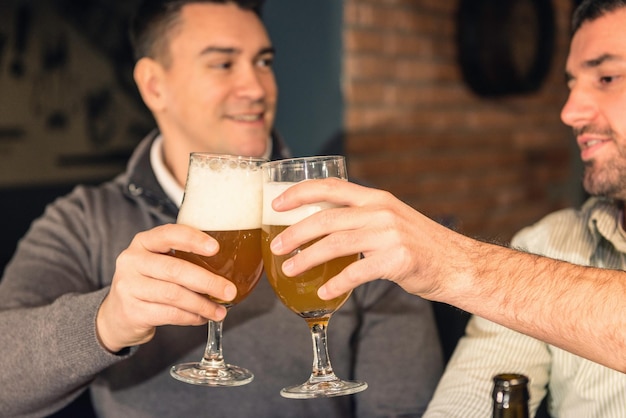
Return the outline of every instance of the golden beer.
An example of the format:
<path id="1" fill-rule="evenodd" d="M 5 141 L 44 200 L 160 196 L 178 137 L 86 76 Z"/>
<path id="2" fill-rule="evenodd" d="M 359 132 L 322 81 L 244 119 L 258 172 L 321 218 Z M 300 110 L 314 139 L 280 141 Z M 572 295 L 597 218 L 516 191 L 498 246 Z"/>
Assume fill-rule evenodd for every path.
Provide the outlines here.
<path id="1" fill-rule="evenodd" d="M 246 298 L 258 282 L 263 268 L 260 246 L 261 240 L 262 185 L 261 170 L 257 165 L 243 161 L 235 162 L 228 159 L 204 158 L 200 155 L 192 154 L 183 202 L 178 215 L 177 223 L 189 225 L 203 231 L 218 241 L 220 248 L 218 253 L 213 256 L 207 257 L 176 250 L 174 255 L 200 266 L 233 282 L 237 288 L 237 297 L 232 301 L 228 302 L 208 296 L 210 299 L 227 307 L 231 307 Z"/>
<path id="2" fill-rule="evenodd" d="M 358 260 L 358 254 L 349 256 L 340 257 L 313 268 L 296 277 L 289 277 L 284 275 L 281 268 L 283 262 L 294 255 L 293 253 L 281 256 L 273 255 L 269 247 L 272 239 L 288 227 L 281 225 L 262 225 L 262 250 L 265 269 L 268 279 L 276 294 L 287 307 L 300 316 L 308 320 L 322 318 L 326 319 L 346 301 L 350 294 L 349 292 L 330 300 L 322 300 L 317 295 L 317 290 L 327 281 L 339 273 L 350 264 Z M 315 240 L 299 248 L 300 250 L 312 245 Z"/>
<path id="3" fill-rule="evenodd" d="M 343 156 L 313 156 L 315 157 L 296 158 L 269 162 L 262 165 L 263 175 L 262 252 L 268 280 L 281 302 L 291 310 L 305 319 L 311 333 L 313 348 L 313 365 L 311 374 L 308 380 L 302 384 L 286 387 L 280 392 L 283 397 L 297 399 L 305 399 L 353 394 L 366 389 L 368 384 L 361 382 L 344 381 L 335 375 L 331 366 L 327 343 L 327 327 L 332 314 L 343 305 L 350 295 L 350 291 L 329 301 L 321 300 L 316 294 L 320 287 L 359 258 L 358 254 L 336 258 L 317 266 L 295 277 L 289 277 L 283 274 L 282 266 L 285 261 L 301 251 L 315 244 L 320 238 L 303 245 L 289 254 L 278 257 L 271 252 L 270 243 L 279 234 L 287 228 L 321 211 L 338 207 L 335 202 L 313 201 L 285 211 L 276 211 L 272 205 L 277 196 L 296 184 L 313 179 L 322 179 L 331 177 L 347 180 L 345 160 Z"/>
<path id="4" fill-rule="evenodd" d="M 227 307 L 233 306 L 246 298 L 256 285 L 261 275 L 263 268 L 261 252 L 261 229 L 256 229 L 236 231 L 203 231 L 218 241 L 220 248 L 216 255 L 208 257 L 181 251 L 174 251 L 173 256 L 189 261 L 229 280 L 237 287 L 237 294 L 234 300 L 228 302 L 209 296 L 210 299 Z"/>

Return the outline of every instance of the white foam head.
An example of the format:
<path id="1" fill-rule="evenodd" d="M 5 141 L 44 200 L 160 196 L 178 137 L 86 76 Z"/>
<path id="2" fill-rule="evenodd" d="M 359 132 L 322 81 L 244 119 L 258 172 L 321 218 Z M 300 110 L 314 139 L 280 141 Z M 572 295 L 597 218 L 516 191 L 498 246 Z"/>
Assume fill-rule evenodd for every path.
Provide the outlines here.
<path id="1" fill-rule="evenodd" d="M 283 182 L 266 182 L 263 186 L 263 225 L 278 225 L 285 226 L 292 225 L 309 216 L 315 213 L 325 209 L 336 207 L 336 205 L 326 202 L 320 202 L 312 204 L 307 204 L 291 210 L 282 212 L 278 212 L 273 209 L 271 204 L 274 199 L 290 187 L 297 183 Z"/>
<path id="2" fill-rule="evenodd" d="M 223 231 L 253 229 L 261 228 L 262 212 L 262 172 L 259 166 L 255 163 L 242 160 L 238 162 L 234 160 L 197 158 L 191 157 L 184 198 L 178 216 L 177 223 L 189 225 L 204 231 Z"/>

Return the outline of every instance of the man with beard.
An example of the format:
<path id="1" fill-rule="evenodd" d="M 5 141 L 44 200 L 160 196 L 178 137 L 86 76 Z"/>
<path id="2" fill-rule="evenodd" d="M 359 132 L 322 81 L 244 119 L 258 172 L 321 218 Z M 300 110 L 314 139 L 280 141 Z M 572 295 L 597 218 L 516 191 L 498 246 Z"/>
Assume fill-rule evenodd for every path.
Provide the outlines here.
<path id="1" fill-rule="evenodd" d="M 287 210 L 302 204 L 325 199 L 347 207 L 325 211 L 289 228 L 274 240 L 272 250 L 280 255 L 315 237 L 327 235 L 316 247 L 303 251 L 284 263 L 283 270 L 292 276 L 331 257 L 360 251 L 366 256 L 343 271 L 318 292 L 325 299 L 379 276 L 394 281 L 411 293 L 457 306 L 475 314 L 460 341 L 425 415 L 429 417 L 474 417 L 490 415 L 492 376 L 506 371 L 529 375 L 531 417 L 545 396 L 549 395 L 548 409 L 554 417 L 626 417 L 626 276 L 626 239 L 624 207 L 626 191 L 626 0 L 586 0 L 578 7 L 573 20 L 573 36 L 566 67 L 569 98 L 562 111 L 562 121 L 573 128 L 585 167 L 584 187 L 592 196 L 581 208 L 557 211 L 515 235 L 511 246 L 529 254 L 474 241 L 435 224 L 386 193 L 334 181 L 314 182 L 289 189 L 273 203 L 276 210 Z"/>
<path id="2" fill-rule="evenodd" d="M 626 2 L 613 0 L 586 0 L 576 12 L 573 21 L 573 36 L 566 65 L 567 85 L 571 93 L 561 112 L 562 122 L 572 127 L 585 168 L 583 186 L 591 196 L 580 209 L 566 209 L 549 215 L 534 225 L 523 229 L 513 238 L 511 246 L 522 250 L 579 264 L 618 270 L 626 270 L 626 239 L 623 204 L 626 197 L 626 120 L 624 116 L 626 87 Z M 439 385 L 426 416 L 468 416 L 468 411 L 475 411 L 472 416 L 484 415 L 491 409 L 491 401 L 485 396 L 491 386 L 491 377 L 500 372 L 513 370 L 530 377 L 530 405 L 533 413 L 544 397 L 549 394 L 549 412 L 554 417 L 623 417 L 626 412 L 626 375 L 475 316 L 471 320 Z"/>
<path id="3" fill-rule="evenodd" d="M 626 199 L 626 23 L 626 2 L 622 0 L 586 0 L 576 11 L 573 18 L 573 36 L 566 65 L 567 85 L 571 93 L 561 112 L 561 120 L 573 129 L 584 165 L 584 188 L 592 196 L 578 209 L 566 209 L 550 214 L 536 224 L 522 230 L 513 238 L 511 246 L 525 251 L 579 264 L 617 270 L 626 270 L 626 238 L 623 203 Z M 425 415 L 429 417 L 486 416 L 491 408 L 491 401 L 487 395 L 492 385 L 491 377 L 500 372 L 518 372 L 529 376 L 530 408 L 533 415 L 545 395 L 549 396 L 548 408 L 551 415 L 561 417 L 626 417 L 626 375 L 538 340 L 510 330 L 475 315 L 468 324 L 465 337 L 461 339 Z M 570 309 L 588 310 L 596 308 L 573 305 Z M 612 329 L 617 333 L 624 333 L 624 325 Z M 568 312 L 554 313 L 556 321 Z M 622 359 L 626 356 L 622 346 Z M 620 325 L 617 316 L 615 327 Z"/>

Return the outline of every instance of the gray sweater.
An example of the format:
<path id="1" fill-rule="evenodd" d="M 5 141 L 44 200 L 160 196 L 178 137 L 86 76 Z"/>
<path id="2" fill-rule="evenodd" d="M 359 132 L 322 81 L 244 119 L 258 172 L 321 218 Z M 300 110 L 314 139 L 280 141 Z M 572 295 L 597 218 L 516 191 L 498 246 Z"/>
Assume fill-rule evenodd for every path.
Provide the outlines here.
<path id="1" fill-rule="evenodd" d="M 155 135 L 151 133 L 136 149 L 124 174 L 98 187 L 77 187 L 72 193 L 48 206 L 43 216 L 34 222 L 22 240 L 0 283 L 0 417 L 45 416 L 63 407 L 85 390 L 89 390 L 98 416 L 115 417 L 352 417 L 422 416 L 442 371 L 442 358 L 430 303 L 407 294 L 394 284 L 381 279 L 359 287 L 329 322 L 329 347 L 333 368 L 340 378 L 367 381 L 370 388 L 357 395 L 315 400 L 287 400 L 278 395 L 282 387 L 303 382 L 309 377 L 313 357 L 310 336 L 306 322 L 281 304 L 264 278 L 248 298 L 229 312 L 224 324 L 224 354 L 227 361 L 250 369 L 256 375 L 253 383 L 237 388 L 215 388 L 199 387 L 179 382 L 169 376 L 170 365 L 185 361 L 196 361 L 201 358 L 207 336 L 206 327 L 161 326 L 151 342 L 115 355 L 110 353 L 99 344 L 95 331 L 95 317 L 101 301 L 108 292 L 118 254 L 127 247 L 135 234 L 161 224 L 175 222 L 177 209 L 160 187 L 150 166 L 149 151 Z"/>

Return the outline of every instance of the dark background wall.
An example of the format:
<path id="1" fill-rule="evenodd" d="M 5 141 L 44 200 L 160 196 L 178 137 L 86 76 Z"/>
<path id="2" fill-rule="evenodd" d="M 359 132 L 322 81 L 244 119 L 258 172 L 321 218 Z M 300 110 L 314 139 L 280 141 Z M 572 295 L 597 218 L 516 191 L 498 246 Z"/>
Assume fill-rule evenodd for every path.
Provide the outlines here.
<path id="1" fill-rule="evenodd" d="M 315 154 L 343 130 L 343 102 L 341 94 L 343 2 L 336 0 L 267 0 L 263 16 L 272 39 L 278 51 L 275 68 L 279 86 L 279 101 L 277 119 L 277 128 L 289 144 L 294 155 L 298 156 Z"/>

